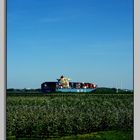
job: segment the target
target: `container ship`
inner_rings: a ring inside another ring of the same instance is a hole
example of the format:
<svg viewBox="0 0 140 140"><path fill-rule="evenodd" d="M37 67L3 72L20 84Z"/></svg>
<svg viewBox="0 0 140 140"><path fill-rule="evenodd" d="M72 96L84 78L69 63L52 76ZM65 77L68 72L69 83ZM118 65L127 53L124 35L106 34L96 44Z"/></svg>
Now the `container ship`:
<svg viewBox="0 0 140 140"><path fill-rule="evenodd" d="M41 91L44 92L48 93L51 92L70 92L68 93L73 92L94 92L96 90L97 86L97 85L93 83L81 82L70 82L70 78L64 77L63 75L55 82L43 82L41 85Z"/></svg>

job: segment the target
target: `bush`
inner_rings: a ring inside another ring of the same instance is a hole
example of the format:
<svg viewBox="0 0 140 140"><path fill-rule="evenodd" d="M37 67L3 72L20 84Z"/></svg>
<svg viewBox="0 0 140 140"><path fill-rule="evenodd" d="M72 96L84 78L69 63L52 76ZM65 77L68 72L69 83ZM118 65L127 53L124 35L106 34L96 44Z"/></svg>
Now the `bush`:
<svg viewBox="0 0 140 140"><path fill-rule="evenodd" d="M26 137L41 137L62 136L76 134L88 133L101 130L105 130L122 129L126 130L129 129L133 129L133 95L112 95L93 95L87 96L89 95L73 96L41 96L25 96L27 97L19 96L11 96L7 97L7 136Z"/></svg>

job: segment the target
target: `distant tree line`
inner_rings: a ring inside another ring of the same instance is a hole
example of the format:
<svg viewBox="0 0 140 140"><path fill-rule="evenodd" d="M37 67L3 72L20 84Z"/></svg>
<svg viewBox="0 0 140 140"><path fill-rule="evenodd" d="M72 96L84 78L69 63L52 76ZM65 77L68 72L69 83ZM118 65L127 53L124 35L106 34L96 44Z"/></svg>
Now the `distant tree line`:
<svg viewBox="0 0 140 140"><path fill-rule="evenodd" d="M117 94L115 93L122 94L127 93L128 94L132 94L133 92L133 90L124 89L110 88L101 87L96 89L96 93L101 94Z"/></svg>
<svg viewBox="0 0 140 140"><path fill-rule="evenodd" d="M36 89L29 89L23 88L25 89L18 89L11 88L7 89L7 92L12 93L18 93L16 92L20 93L20 92L22 93L31 92L29 93L34 92L41 92L41 89L40 88Z"/></svg>
<svg viewBox="0 0 140 140"><path fill-rule="evenodd" d="M118 94L116 93L121 94L126 94L124 93L128 94L132 94L133 92L133 90L123 89L109 88L104 87L101 87L97 88L95 92L92 94ZM41 93L41 89L40 88L34 89L29 89L25 88L23 89L19 89L9 88L8 90L7 88L7 93Z"/></svg>

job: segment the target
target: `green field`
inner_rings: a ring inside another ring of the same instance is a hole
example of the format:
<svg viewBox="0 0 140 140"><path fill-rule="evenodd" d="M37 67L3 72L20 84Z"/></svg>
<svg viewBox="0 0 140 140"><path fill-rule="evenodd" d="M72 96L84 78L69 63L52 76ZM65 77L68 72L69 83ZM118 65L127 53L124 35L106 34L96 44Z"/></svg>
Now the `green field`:
<svg viewBox="0 0 140 140"><path fill-rule="evenodd" d="M133 133L133 94L109 94L103 95L105 94L99 95L95 94L90 96L86 95L59 96L49 96L41 95L43 96L31 95L25 95L27 96L19 95L15 95L11 96L7 95L7 123L6 121L7 129L7 138L23 138L21 137L28 138L45 138L64 137L66 140L66 137L70 136L74 138L75 135L77 140L79 138L76 136L82 134L80 139L89 139L87 138L82 138L82 137L88 136L84 134L89 134L90 139L96 139L98 140L100 136L97 138L94 137L96 136L91 133L104 131L105 132L113 131L117 132L117 136L115 132L114 135L110 133L110 137L116 137L116 140L118 140L117 137L122 135L126 136L126 140L129 138L132 139ZM102 138L109 140L109 138L106 134L102 133Z"/></svg>

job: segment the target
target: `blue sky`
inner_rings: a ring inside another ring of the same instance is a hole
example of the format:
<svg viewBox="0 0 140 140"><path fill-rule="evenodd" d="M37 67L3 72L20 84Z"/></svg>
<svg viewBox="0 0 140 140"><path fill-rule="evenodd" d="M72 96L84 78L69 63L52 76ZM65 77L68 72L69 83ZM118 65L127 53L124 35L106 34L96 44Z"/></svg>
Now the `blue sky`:
<svg viewBox="0 0 140 140"><path fill-rule="evenodd" d="M100 87L116 87L132 89L133 87L133 0L8 0L7 3L7 88L40 88L40 84L45 81L56 81L56 79L62 75L69 77L74 81L89 82L95 83Z"/></svg>

